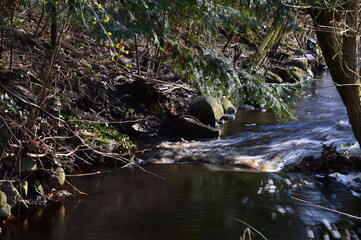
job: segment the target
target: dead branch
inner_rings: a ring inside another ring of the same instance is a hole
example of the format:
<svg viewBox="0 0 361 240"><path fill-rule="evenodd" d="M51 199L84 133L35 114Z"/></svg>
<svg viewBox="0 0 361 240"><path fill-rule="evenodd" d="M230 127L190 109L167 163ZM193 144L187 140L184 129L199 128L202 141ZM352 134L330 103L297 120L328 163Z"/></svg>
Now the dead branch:
<svg viewBox="0 0 361 240"><path fill-rule="evenodd" d="M231 216L229 218L230 220L234 220L238 222L242 223L250 228L260 235L263 239L267 240L267 238L260 232L259 231L249 224L241 220Z"/></svg>
<svg viewBox="0 0 361 240"><path fill-rule="evenodd" d="M359 220L361 220L361 217L360 217L346 213L332 209L316 204L312 203L302 199L292 196L291 197L291 198L304 203L320 208L342 215Z"/></svg>

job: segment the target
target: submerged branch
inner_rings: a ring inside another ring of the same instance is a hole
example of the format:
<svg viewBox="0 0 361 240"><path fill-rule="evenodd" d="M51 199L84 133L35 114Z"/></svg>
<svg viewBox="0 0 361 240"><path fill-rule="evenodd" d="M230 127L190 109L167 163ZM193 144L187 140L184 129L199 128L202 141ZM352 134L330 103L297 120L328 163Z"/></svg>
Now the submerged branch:
<svg viewBox="0 0 361 240"><path fill-rule="evenodd" d="M250 228L260 235L263 239L267 240L267 238L260 232L252 226L249 224L241 220L231 216L228 218L239 222L242 223Z"/></svg>
<svg viewBox="0 0 361 240"><path fill-rule="evenodd" d="M346 216L352 218L359 220L361 220L361 217L360 217L346 213L332 209L316 204L312 203L302 199L292 196L291 197L291 198L304 203L317 207L333 212L338 214Z"/></svg>

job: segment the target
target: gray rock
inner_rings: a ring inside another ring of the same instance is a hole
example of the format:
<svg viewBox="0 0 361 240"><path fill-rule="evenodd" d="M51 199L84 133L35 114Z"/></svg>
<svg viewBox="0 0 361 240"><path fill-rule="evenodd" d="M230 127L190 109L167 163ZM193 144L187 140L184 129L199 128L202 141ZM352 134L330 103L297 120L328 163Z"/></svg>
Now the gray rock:
<svg viewBox="0 0 361 240"><path fill-rule="evenodd" d="M215 126L215 122L217 121L223 116L224 112L222 105L219 100L212 97L208 97L202 96L194 100L190 105L191 114L195 117L201 122L207 125L213 126L214 127Z"/></svg>
<svg viewBox="0 0 361 240"><path fill-rule="evenodd" d="M7 205L7 197L5 193L1 191L0 192L0 208L4 207L5 205L6 203Z"/></svg>
<svg viewBox="0 0 361 240"><path fill-rule="evenodd" d="M183 137L206 138L218 138L220 134L220 130L217 129L213 127L208 126L202 123L193 117L191 116L170 116L165 119L165 121L170 130L177 133L179 136Z"/></svg>
<svg viewBox="0 0 361 240"><path fill-rule="evenodd" d="M21 197L18 191L13 185L13 184L9 182L5 182L1 188L1 192L2 191L6 194L7 198L7 203L12 207L14 207L21 198Z"/></svg>
<svg viewBox="0 0 361 240"><path fill-rule="evenodd" d="M49 177L48 179L48 183L51 188L58 187L64 185L65 181L65 173L63 168L61 167L59 167L55 169Z"/></svg>
<svg viewBox="0 0 361 240"><path fill-rule="evenodd" d="M1 209L0 207L0 221L3 221L11 217L12 215L11 210L11 206L9 204L5 204Z"/></svg>

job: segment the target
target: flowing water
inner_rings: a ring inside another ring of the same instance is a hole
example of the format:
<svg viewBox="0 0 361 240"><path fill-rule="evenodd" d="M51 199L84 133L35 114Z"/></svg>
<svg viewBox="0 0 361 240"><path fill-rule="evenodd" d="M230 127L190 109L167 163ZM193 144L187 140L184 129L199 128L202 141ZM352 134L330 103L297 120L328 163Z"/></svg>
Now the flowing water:
<svg viewBox="0 0 361 240"><path fill-rule="evenodd" d="M139 168L118 170L111 173L82 177L73 179L73 184L90 195L55 203L32 213L28 216L10 221L2 225L3 231L0 239L69 240L127 239L132 240L168 239L177 240L192 239L197 240L240 239L250 225L253 240L258 239L292 240L297 239L359 239L361 235L361 222L355 218L299 201L304 200L332 210L358 215L361 211L361 199L353 195L350 189L331 178L297 173L280 173L274 172L286 162L298 161L304 155L319 154L322 142L326 144L354 142L344 107L331 83L327 81L315 81L307 91L308 97L298 102L297 115L300 120L283 123L276 123L273 115L267 112L238 112L238 117L222 126L222 137L218 140L169 142L158 144L147 143L144 147L154 147L153 151L141 157L168 164L157 164L144 167L147 172ZM266 172L255 172L243 167L266 170ZM177 164L173 162L197 162L197 164ZM208 164L209 163L235 163L231 165Z"/></svg>
<svg viewBox="0 0 361 240"><path fill-rule="evenodd" d="M264 171L277 171L285 164L300 160L307 155L312 155L320 153L321 143L328 145L333 144L337 146L350 144L355 142L344 106L335 88L329 75L325 73L323 77L313 82L306 91L306 98L291 99L297 103L295 115L299 120L282 123L277 123L273 114L269 112L257 111L238 111L235 120L228 121L220 127L222 134L220 139L208 141L195 141L167 142L159 144L156 149L147 158L157 162L167 163L180 162L190 162L194 161L211 163L230 163L243 165Z"/></svg>

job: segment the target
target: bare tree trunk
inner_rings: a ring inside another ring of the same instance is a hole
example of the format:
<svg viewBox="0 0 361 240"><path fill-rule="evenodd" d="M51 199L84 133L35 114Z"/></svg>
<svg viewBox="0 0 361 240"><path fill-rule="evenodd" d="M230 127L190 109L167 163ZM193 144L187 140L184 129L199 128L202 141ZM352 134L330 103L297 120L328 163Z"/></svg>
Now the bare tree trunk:
<svg viewBox="0 0 361 240"><path fill-rule="evenodd" d="M333 80L342 99L345 105L356 140L361 144L361 81L359 73L359 55L358 51L359 37L360 33L358 28L359 20L358 11L359 9L358 0L350 0L343 5L343 9L334 10L314 9L310 12L315 25L318 42ZM345 29L336 29L343 25ZM341 20L343 24L340 26Z"/></svg>
<svg viewBox="0 0 361 240"><path fill-rule="evenodd" d="M273 22L271 26L268 30L263 40L259 46L258 47L257 51L253 54L251 62L252 62L251 66L253 67L257 67L262 63L270 49L275 45L275 43L282 38L283 32L284 23L279 19L278 18L273 21Z"/></svg>
<svg viewBox="0 0 361 240"><path fill-rule="evenodd" d="M50 4L51 4L50 11L50 15L51 23L50 27L51 37L50 35L51 45L54 49L55 48L57 39L58 28L57 23L57 9L54 1L51 1Z"/></svg>

